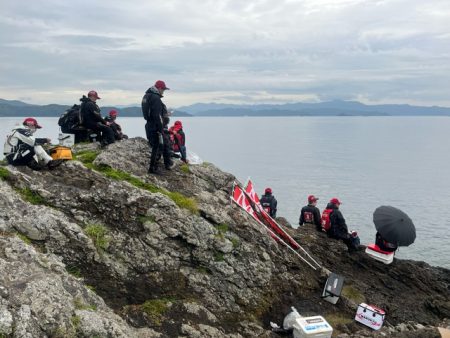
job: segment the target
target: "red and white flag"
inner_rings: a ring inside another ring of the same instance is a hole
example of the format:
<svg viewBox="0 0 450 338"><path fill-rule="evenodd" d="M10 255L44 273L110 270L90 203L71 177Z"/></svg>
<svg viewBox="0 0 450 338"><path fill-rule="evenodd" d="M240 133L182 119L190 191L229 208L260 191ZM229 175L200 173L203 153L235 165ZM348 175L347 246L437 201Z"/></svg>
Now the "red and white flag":
<svg viewBox="0 0 450 338"><path fill-rule="evenodd" d="M234 185L232 198L236 204L237 204L257 220L259 221L259 220L248 199L244 192L238 185Z"/></svg>
<svg viewBox="0 0 450 338"><path fill-rule="evenodd" d="M245 190L247 193L252 199L255 203L259 205L260 201L258 196L254 188L252 181L249 179L245 188Z"/></svg>

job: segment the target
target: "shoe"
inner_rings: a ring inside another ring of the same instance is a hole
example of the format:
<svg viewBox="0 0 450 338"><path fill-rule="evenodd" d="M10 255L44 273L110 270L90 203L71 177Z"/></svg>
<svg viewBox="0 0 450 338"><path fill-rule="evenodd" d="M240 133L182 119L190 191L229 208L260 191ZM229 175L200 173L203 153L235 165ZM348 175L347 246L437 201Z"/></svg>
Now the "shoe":
<svg viewBox="0 0 450 338"><path fill-rule="evenodd" d="M151 167L148 170L148 174L162 175L160 174L162 174L157 168Z"/></svg>
<svg viewBox="0 0 450 338"><path fill-rule="evenodd" d="M64 161L63 159L60 159L56 160L52 160L47 163L47 166L49 170L51 170L57 167L63 163Z"/></svg>
<svg viewBox="0 0 450 338"><path fill-rule="evenodd" d="M172 163L165 165L165 169L168 170L170 170L174 168L175 167L175 163L174 162L170 162Z"/></svg>

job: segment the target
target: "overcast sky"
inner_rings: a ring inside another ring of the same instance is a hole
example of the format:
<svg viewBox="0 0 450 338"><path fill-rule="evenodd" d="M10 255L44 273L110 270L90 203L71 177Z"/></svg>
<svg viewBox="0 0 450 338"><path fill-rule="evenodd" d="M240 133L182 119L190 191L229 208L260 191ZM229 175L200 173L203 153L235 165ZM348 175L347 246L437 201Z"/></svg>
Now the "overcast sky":
<svg viewBox="0 0 450 338"><path fill-rule="evenodd" d="M236 103L279 103L303 101L313 102L337 99L356 100L366 103L402 103L450 106L450 0L246 0L168 0L156 1L132 0L126 1L106 0L74 1L52 0L42 1L0 0L0 98L22 100L32 103L75 103L81 95L94 88L103 99L102 104L128 105L139 104L144 91L158 79L164 80L172 90L166 94L165 102L174 107L199 102Z"/></svg>

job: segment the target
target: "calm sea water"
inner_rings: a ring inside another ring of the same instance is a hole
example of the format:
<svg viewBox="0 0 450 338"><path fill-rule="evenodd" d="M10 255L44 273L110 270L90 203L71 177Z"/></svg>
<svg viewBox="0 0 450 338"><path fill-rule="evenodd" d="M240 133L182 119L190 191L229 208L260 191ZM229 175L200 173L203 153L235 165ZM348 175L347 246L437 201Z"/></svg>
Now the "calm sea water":
<svg viewBox="0 0 450 338"><path fill-rule="evenodd" d="M400 208L412 218L417 228L417 240L411 247L400 248L397 257L428 261L430 264L450 267L450 117L274 117L254 118L247 117L217 118L196 117L182 119L187 137L187 149L197 154L205 161L212 162L222 169L235 175L243 182L250 176L260 194L269 185L278 199L278 216L285 216L292 224L297 225L300 208L305 205L307 196L312 193L320 198L318 206L322 210L330 198L337 197L342 200L341 210L350 228L358 231L363 243L374 242L375 232L372 217L373 212L379 205L390 205ZM144 136L144 121L139 118L118 118L128 136ZM56 139L58 133L57 118L40 118L39 122L45 127L36 134ZM0 139L4 140L5 134L21 119L1 118Z"/></svg>

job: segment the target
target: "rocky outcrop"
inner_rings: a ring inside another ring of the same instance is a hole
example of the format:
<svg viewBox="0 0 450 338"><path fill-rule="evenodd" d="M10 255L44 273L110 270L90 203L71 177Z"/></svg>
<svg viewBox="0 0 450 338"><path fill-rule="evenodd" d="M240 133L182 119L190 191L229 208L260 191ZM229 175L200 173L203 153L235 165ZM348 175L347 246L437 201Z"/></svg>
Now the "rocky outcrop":
<svg viewBox="0 0 450 338"><path fill-rule="evenodd" d="M303 315L321 314L333 324L336 333L346 337L374 336L372 332L352 320L358 302L365 300L388 310L387 322L382 333L393 337L400 333L437 332L434 327L450 316L449 271L418 262L396 260L394 264L386 266L370 260L363 253L347 254L342 243L329 240L309 228L288 229L327 269L346 276L346 287L341 301L335 306L321 300L320 296L326 277L325 270L313 271L295 256L272 240L261 227L231 202L229 197L234 177L209 164L185 166L179 163L175 169L160 176L147 176L148 148L145 140L138 138L113 144L100 151L93 145L84 145L76 149L78 160L70 161L51 171L33 171L25 167L0 167L0 272L0 335L18 337L60 336L87 337L181 337L276 337L269 329L269 321L281 322L291 306L295 306Z"/></svg>

